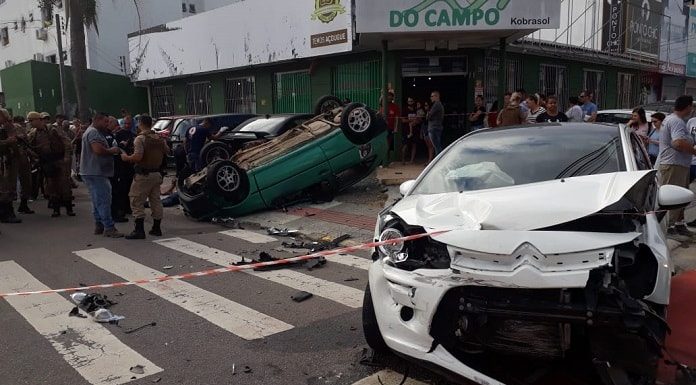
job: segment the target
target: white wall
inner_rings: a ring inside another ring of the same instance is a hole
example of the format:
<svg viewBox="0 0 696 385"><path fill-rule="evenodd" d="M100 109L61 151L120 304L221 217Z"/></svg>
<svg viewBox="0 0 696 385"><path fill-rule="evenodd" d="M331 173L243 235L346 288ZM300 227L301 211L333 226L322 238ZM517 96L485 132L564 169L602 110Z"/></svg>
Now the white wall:
<svg viewBox="0 0 696 385"><path fill-rule="evenodd" d="M350 7L346 5L345 12L336 16L332 21L326 22L311 18L315 11L316 0L255 0L240 2L166 24L166 30L129 38L131 67L140 69L135 71L135 80L142 81L256 65L342 52L352 51L352 28ZM312 47L312 35L341 31L347 42L325 46Z"/></svg>

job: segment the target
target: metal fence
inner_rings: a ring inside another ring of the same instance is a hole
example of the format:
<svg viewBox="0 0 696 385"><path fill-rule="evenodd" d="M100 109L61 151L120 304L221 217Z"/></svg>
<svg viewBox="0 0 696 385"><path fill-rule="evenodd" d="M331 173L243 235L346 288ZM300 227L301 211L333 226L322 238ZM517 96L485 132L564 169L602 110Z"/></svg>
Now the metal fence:
<svg viewBox="0 0 696 385"><path fill-rule="evenodd" d="M275 113L308 113L312 110L311 85L311 81L309 71L298 71L294 72L276 73L273 88L273 95L274 109Z"/></svg>
<svg viewBox="0 0 696 385"><path fill-rule="evenodd" d="M486 57L485 83L484 90L484 97L487 102L491 103L498 99L499 65L499 57ZM507 79L506 91L514 92L514 91L523 87L523 67L522 60L518 59L507 59Z"/></svg>
<svg viewBox="0 0 696 385"><path fill-rule="evenodd" d="M363 103L373 108L378 108L381 86L381 60L375 60L373 61L342 64L335 66L332 71L332 93L343 100L347 98L354 102L358 102Z"/></svg>
<svg viewBox="0 0 696 385"><path fill-rule="evenodd" d="M584 74L583 89L589 91L594 94L594 103L601 109L606 108L606 94L607 80L604 72L595 70L584 70Z"/></svg>
<svg viewBox="0 0 696 385"><path fill-rule="evenodd" d="M540 76L539 93L549 96L554 95L558 98L559 106L561 110L565 110L568 105L569 94L569 81L568 70L565 66L545 64L540 64Z"/></svg>
<svg viewBox="0 0 696 385"><path fill-rule="evenodd" d="M255 77L246 77L244 78L232 78L226 80L225 89L225 109L227 113L241 113L256 114L256 108Z"/></svg>
<svg viewBox="0 0 696 385"><path fill-rule="evenodd" d="M175 114L174 91L174 86L155 86L152 90L153 114L157 118L165 116L171 116Z"/></svg>
<svg viewBox="0 0 696 385"><path fill-rule="evenodd" d="M187 113L190 115L206 115L210 114L211 98L211 82L199 82L197 83L189 83L186 87L186 103Z"/></svg>

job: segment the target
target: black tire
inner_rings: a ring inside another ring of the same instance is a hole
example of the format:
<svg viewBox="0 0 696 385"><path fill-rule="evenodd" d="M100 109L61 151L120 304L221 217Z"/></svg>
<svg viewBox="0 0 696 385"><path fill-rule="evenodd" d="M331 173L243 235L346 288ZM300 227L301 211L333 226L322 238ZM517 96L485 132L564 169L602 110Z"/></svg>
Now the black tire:
<svg viewBox="0 0 696 385"><path fill-rule="evenodd" d="M357 145L367 144L384 130L386 127L384 120L377 116L375 112L364 105L360 103L352 103L344 108L341 118L341 128L345 136L353 143Z"/></svg>
<svg viewBox="0 0 696 385"><path fill-rule="evenodd" d="M362 317L364 337L369 346L377 353L382 354L390 352L390 350L383 338L378 325L376 317L369 284L368 284L365 291L364 297Z"/></svg>
<svg viewBox="0 0 696 385"><path fill-rule="evenodd" d="M240 203L249 196L250 188L249 179L247 173L233 162L225 160L219 160L208 166L206 178L206 184L209 191L221 196L232 204Z"/></svg>
<svg viewBox="0 0 696 385"><path fill-rule="evenodd" d="M315 104L314 111L314 116L324 115L329 113L335 109L343 106L343 103L338 97L330 95L321 97Z"/></svg>
<svg viewBox="0 0 696 385"><path fill-rule="evenodd" d="M202 161L204 166L211 164L217 160L230 160L232 153L230 149L226 144L221 142L214 141L206 144L202 149L200 155Z"/></svg>

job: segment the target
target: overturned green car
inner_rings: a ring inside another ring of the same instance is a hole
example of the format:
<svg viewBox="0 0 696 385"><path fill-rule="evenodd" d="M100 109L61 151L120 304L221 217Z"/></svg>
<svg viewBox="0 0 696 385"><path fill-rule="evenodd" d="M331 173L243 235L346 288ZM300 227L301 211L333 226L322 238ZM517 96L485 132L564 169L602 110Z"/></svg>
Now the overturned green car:
<svg viewBox="0 0 696 385"><path fill-rule="evenodd" d="M309 200L329 201L334 194L362 180L386 161L387 150L386 125L384 120L363 104L355 103L343 106L337 97L323 97L317 104L316 117L276 138L249 143L229 160L218 160L210 164L204 170L179 181L179 198L186 215L197 220L209 220L215 217L238 217L262 210L286 207L292 204Z"/></svg>

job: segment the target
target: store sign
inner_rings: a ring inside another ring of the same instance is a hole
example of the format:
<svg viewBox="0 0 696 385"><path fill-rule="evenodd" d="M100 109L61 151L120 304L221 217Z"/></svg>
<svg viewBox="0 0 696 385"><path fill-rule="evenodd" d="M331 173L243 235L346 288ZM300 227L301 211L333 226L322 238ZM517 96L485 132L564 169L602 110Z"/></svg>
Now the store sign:
<svg viewBox="0 0 696 385"><path fill-rule="evenodd" d="M560 0L538 0L534 1L506 0L356 0L356 31L362 33L407 32L488 30L532 30L560 28Z"/></svg>
<svg viewBox="0 0 696 385"><path fill-rule="evenodd" d="M663 5L661 0L631 0L627 2L626 19L625 28L626 26L626 52L657 58L660 52L660 37L663 15Z"/></svg>
<svg viewBox="0 0 696 385"><path fill-rule="evenodd" d="M687 76L692 77L696 77L696 6L693 5L689 7L688 35L688 46L686 70Z"/></svg>
<svg viewBox="0 0 696 385"><path fill-rule="evenodd" d="M608 52L616 53L622 51L624 37L623 30L624 9L623 8L622 0L608 0L608 4L605 4L604 9L603 23L604 27L603 32L603 47Z"/></svg>

